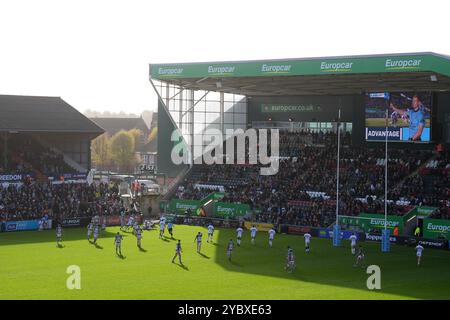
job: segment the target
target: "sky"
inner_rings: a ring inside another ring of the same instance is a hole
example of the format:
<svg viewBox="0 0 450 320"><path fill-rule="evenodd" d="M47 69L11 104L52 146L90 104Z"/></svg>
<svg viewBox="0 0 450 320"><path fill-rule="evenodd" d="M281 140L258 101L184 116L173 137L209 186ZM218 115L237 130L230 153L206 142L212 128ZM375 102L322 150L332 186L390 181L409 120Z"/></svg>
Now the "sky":
<svg viewBox="0 0 450 320"><path fill-rule="evenodd" d="M343 0L337 1L298 1L192 0L151 1L49 0L30 1L14 0L0 0L0 94L59 96L82 112L86 110L135 113L139 114L144 110L157 110L157 98L148 80L149 63L295 58L304 57L430 51L450 55L450 27L448 14L450 7L449 1L396 1L392 0L360 1Z"/></svg>

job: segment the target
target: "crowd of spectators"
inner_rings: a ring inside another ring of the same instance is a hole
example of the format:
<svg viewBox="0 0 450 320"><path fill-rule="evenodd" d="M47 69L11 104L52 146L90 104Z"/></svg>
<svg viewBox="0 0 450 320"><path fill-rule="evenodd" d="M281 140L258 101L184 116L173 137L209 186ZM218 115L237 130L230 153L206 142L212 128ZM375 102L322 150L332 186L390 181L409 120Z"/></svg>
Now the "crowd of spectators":
<svg viewBox="0 0 450 320"><path fill-rule="evenodd" d="M258 175L260 166L238 165L195 165L192 172L179 189L176 197L186 199L201 199L211 193L212 189L194 188L198 184L225 187L226 196L222 201L250 204L251 208L260 213L253 218L259 221L278 222L316 226L327 226L335 220L336 178L336 148L324 143L324 139L334 140L336 136L332 134L320 134L320 143L302 143L305 134L280 133L280 149L286 152L280 160L279 172L275 175L269 176ZM384 173L385 167L384 146L370 148L356 147L346 144L341 149L340 176L340 192L339 211L341 215L357 215L361 212L374 213L384 213ZM403 215L414 205L442 205L442 199L448 199L449 178L435 180L433 193L428 194L424 192L421 177L413 174L416 170L425 165L432 155L432 151L420 151L407 149L393 148L389 150L388 177L388 184L391 190L388 197L388 213L394 215ZM445 203L446 210L442 210L444 218L448 212L448 203Z"/></svg>
<svg viewBox="0 0 450 320"><path fill-rule="evenodd" d="M117 184L110 186L107 184L65 183L57 184L25 183L20 185L15 184L11 184L5 187L0 184L0 221L9 221L35 219L39 219L46 215L53 219L60 219L76 217L91 217L97 215L118 215L121 210L125 210L123 202L120 197Z"/></svg>
<svg viewBox="0 0 450 320"><path fill-rule="evenodd" d="M450 153L448 151L438 153L432 160L428 161L424 167L420 171L404 180L397 189L393 190L389 197L393 199L400 199L406 201L414 205L420 205L436 207L438 208L433 215L434 218L450 219Z"/></svg>
<svg viewBox="0 0 450 320"><path fill-rule="evenodd" d="M301 131L289 132L280 132L280 155L283 156L293 157L301 155L301 151L298 146L307 145L324 145L330 147L337 144L337 134L331 131L325 131L299 130ZM346 132L341 135L341 145L349 145L351 142L351 136L350 132Z"/></svg>

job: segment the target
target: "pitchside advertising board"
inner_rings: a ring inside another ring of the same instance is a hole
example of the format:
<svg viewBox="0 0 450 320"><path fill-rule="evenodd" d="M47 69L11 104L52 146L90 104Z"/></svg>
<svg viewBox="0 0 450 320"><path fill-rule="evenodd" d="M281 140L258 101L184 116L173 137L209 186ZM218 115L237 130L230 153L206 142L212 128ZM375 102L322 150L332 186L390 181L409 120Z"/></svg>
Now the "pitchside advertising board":
<svg viewBox="0 0 450 320"><path fill-rule="evenodd" d="M248 229L248 230L254 226L256 227L258 231L268 231L273 228L274 228L274 225L269 223L262 223L245 221L244 224L244 228Z"/></svg>
<svg viewBox="0 0 450 320"><path fill-rule="evenodd" d="M236 204L232 203L216 202L213 206L213 208L214 216L220 218L231 218L242 217L250 213L250 206L247 204Z"/></svg>
<svg viewBox="0 0 450 320"><path fill-rule="evenodd" d="M22 221L9 221L5 223L4 227L4 231L7 232L21 231L38 230L39 226L39 220L26 220Z"/></svg>
<svg viewBox="0 0 450 320"><path fill-rule="evenodd" d="M351 227L355 227L365 231L366 232L375 229L379 230L384 229L385 219L384 215L378 214L361 213L358 217L339 216L339 223L346 226ZM392 230L397 227L400 235L403 231L404 225L403 217L395 216L388 215L386 220L387 224L387 228L391 230L391 234L393 234Z"/></svg>
<svg viewBox="0 0 450 320"><path fill-rule="evenodd" d="M390 243L394 243L394 244L414 247L420 244L424 247L430 248L441 249L445 250L450 249L449 245L447 240L421 238L410 236L389 236ZM382 242L382 234L369 233L365 233L365 240L370 241Z"/></svg>
<svg viewBox="0 0 450 320"><path fill-rule="evenodd" d="M173 199L168 203L167 208L170 212L177 214L185 214L186 211L190 209L193 215L195 215L197 210L201 205L201 201L199 200L189 200Z"/></svg>
<svg viewBox="0 0 450 320"><path fill-rule="evenodd" d="M242 217L251 212L249 205L245 204L241 204L218 202L213 203L213 213L214 217L223 218L231 218ZM204 200L191 200L173 199L163 207L169 211L169 212L181 215L185 214L187 210L191 210L191 215L198 215L198 209L202 207Z"/></svg>
<svg viewBox="0 0 450 320"><path fill-rule="evenodd" d="M365 137L367 141L386 141L386 132L388 141L411 142L430 142L431 138L432 92L383 92L381 93L367 93L365 96Z"/></svg>
<svg viewBox="0 0 450 320"><path fill-rule="evenodd" d="M423 222L423 235L425 238L434 239L450 239L450 222L449 220L433 219L426 218Z"/></svg>
<svg viewBox="0 0 450 320"><path fill-rule="evenodd" d="M64 219L60 222L63 227L83 227L88 225L92 219L91 217L73 217L75 218L70 218Z"/></svg>
<svg viewBox="0 0 450 320"><path fill-rule="evenodd" d="M358 240L364 241L364 239L361 234L362 233L346 230L342 230L341 233L341 239L344 240L348 240L354 233ZM317 236L320 238L332 239L333 237L333 230L325 228L320 228L315 232L317 232Z"/></svg>
<svg viewBox="0 0 450 320"><path fill-rule="evenodd" d="M42 220L33 220L13 221L9 221L1 223L0 224L0 231L3 232L27 231L39 230L39 229L51 229L52 225L52 219L47 219L44 224L43 224ZM40 228L40 227L42 223L42 228Z"/></svg>

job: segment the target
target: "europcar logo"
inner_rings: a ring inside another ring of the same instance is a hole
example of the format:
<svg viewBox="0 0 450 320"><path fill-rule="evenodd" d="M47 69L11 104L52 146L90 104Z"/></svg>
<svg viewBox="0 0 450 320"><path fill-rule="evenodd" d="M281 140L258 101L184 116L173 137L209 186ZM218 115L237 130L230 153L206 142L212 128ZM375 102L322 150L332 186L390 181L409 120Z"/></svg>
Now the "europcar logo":
<svg viewBox="0 0 450 320"><path fill-rule="evenodd" d="M292 65L271 65L263 64L261 68L261 72L264 73L276 74L285 73L290 73L291 71Z"/></svg>
<svg viewBox="0 0 450 320"><path fill-rule="evenodd" d="M159 75L168 76L174 76L179 75L183 73L183 68L164 68L160 67L159 69L158 67L158 73Z"/></svg>
<svg viewBox="0 0 450 320"><path fill-rule="evenodd" d="M370 220L370 224L373 225L380 226L384 226L385 221L383 219L373 218ZM399 222L395 221L391 221L387 220L386 223L388 227L394 227L399 225Z"/></svg>
<svg viewBox="0 0 450 320"><path fill-rule="evenodd" d="M231 208L219 206L217 207L217 211L222 213L233 214L235 210L234 208Z"/></svg>
<svg viewBox="0 0 450 320"><path fill-rule="evenodd" d="M321 62L320 67L321 72L348 72L352 70L353 62Z"/></svg>
<svg viewBox="0 0 450 320"><path fill-rule="evenodd" d="M208 74L221 75L230 75L234 73L235 71L235 66L208 66L208 70L207 68Z"/></svg>
<svg viewBox="0 0 450 320"><path fill-rule="evenodd" d="M388 70L392 70L413 69L419 69L421 65L422 60L420 59L404 59L400 60L392 59L386 59L385 64L386 69Z"/></svg>
<svg viewBox="0 0 450 320"><path fill-rule="evenodd" d="M429 231L436 232L450 232L450 226L446 225L444 225L434 224L430 222L427 224L427 228Z"/></svg>
<svg viewBox="0 0 450 320"><path fill-rule="evenodd" d="M176 203L176 209L196 209L197 207L197 205L191 204Z"/></svg>

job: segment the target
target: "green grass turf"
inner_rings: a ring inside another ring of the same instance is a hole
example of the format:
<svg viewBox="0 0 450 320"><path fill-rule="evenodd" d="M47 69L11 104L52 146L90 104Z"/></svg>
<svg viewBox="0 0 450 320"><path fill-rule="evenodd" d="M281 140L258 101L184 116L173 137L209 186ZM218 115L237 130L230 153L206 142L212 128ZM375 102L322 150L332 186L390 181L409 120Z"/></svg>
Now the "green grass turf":
<svg viewBox="0 0 450 320"><path fill-rule="evenodd" d="M385 127L386 123L386 122L385 118L371 118L365 120L366 124L366 127ZM402 119L398 119L396 126L399 127L409 127L409 124L406 120ZM430 126L430 119L426 119L426 127L429 128ZM390 118L388 123L390 127L394 125L392 125L392 121Z"/></svg>
<svg viewBox="0 0 450 320"><path fill-rule="evenodd" d="M87 229L64 229L63 248L56 248L54 230L39 232L0 233L0 299L390 299L431 298L450 299L450 252L426 249L422 266L417 268L414 248L393 246L391 253L381 253L379 243L363 243L366 250L367 264L378 264L381 268L381 291L371 291L366 288L367 273L364 268L353 268L354 258L350 253L348 240L344 242L342 248L332 248L331 240L312 238L312 253L305 254L303 237L291 235L276 235L273 249L268 247L266 232L258 232L256 246L250 245L249 232L245 232L242 246L234 250L232 264L227 260L225 250L228 240L235 237L234 230L215 230L215 244L203 243L203 256L195 252L194 236L199 229L206 235L206 228L176 225L174 237L182 239L185 268L171 262L175 246L175 240L158 239L158 230L145 231L143 237L143 251L138 250L134 236L127 233L123 242L124 259L117 257L114 252L113 235L119 228L109 228L99 241L99 247L89 244L85 238ZM70 265L78 265L81 269L81 290L67 290L66 285L66 268ZM284 272L286 245L291 245L296 253L297 270L291 274Z"/></svg>

